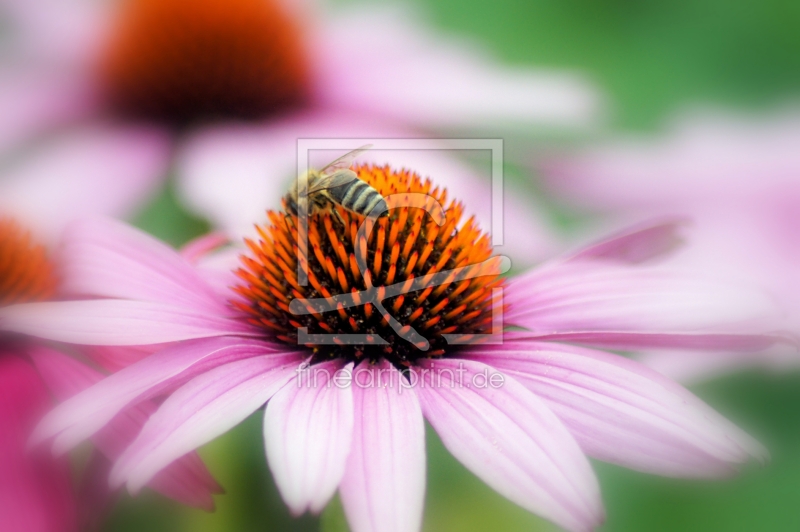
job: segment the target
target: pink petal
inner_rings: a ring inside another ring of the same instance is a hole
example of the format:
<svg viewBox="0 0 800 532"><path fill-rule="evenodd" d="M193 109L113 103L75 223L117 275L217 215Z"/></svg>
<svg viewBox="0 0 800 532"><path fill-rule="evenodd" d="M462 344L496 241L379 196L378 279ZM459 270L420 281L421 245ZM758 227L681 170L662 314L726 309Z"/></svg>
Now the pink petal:
<svg viewBox="0 0 800 532"><path fill-rule="evenodd" d="M66 79L63 74L50 71L5 69L0 75L0 116L4 117L0 125L0 158L4 159L11 153L38 135L49 131L87 113L93 107L85 80Z"/></svg>
<svg viewBox="0 0 800 532"><path fill-rule="evenodd" d="M222 488L211 475L195 451L182 456L162 470L149 481L148 485L157 491L181 503L210 511L214 509L213 494L223 492ZM113 462L120 458L126 448L133 443L150 417L158 410L158 404L152 401L145 401L124 410L93 436L91 440L99 450Z"/></svg>
<svg viewBox="0 0 800 532"><path fill-rule="evenodd" d="M152 344L143 346L83 346L82 351L86 356L99 366L110 373L112 373L131 365L165 348L168 344Z"/></svg>
<svg viewBox="0 0 800 532"><path fill-rule="evenodd" d="M340 491L342 502L352 532L417 532L421 525L425 487L425 454L424 423L418 400L413 390L407 387L401 388L402 375L385 361L374 366L363 364L354 371L353 393L355 417L352 445Z"/></svg>
<svg viewBox="0 0 800 532"><path fill-rule="evenodd" d="M210 314L225 315L230 313L226 300L208 285L188 260L170 247L151 236L125 223L109 219L87 219L71 223L64 235L60 258L63 269L62 289L65 293L83 296L94 296L158 302L197 309Z"/></svg>
<svg viewBox="0 0 800 532"><path fill-rule="evenodd" d="M93 73L91 69L103 45L117 6L112 3L87 1L83 0L65 2L50 0L40 0L34 3L23 0L3 0L3 14L8 16L8 23L11 28L13 50L21 61L68 70L73 77L90 77Z"/></svg>
<svg viewBox="0 0 800 532"><path fill-rule="evenodd" d="M636 359L645 365L664 375L670 379L686 385L698 383L716 377L740 372L757 368L763 368L771 372L795 371L800 363L795 349L782 349L778 348L759 352L726 352L714 353L679 350L649 350L640 354Z"/></svg>
<svg viewBox="0 0 800 532"><path fill-rule="evenodd" d="M121 456L112 470L111 479L112 484L127 483L129 490L135 494L160 471L177 459L229 430L262 406L296 373L301 359L299 353L288 353L282 356L261 356L233 362L215 368L196 377L170 395L145 424L141 432L134 442Z"/></svg>
<svg viewBox="0 0 800 532"><path fill-rule="evenodd" d="M127 406L171 390L210 369L236 360L269 355L280 357L285 349L255 340L222 337L183 342L171 346L111 375L90 388L59 405L43 419L33 437L34 441L42 441L49 438L57 437L55 444L58 450L64 451L90 437L108 423Z"/></svg>
<svg viewBox="0 0 800 532"><path fill-rule="evenodd" d="M502 345L472 349L469 358L492 366L515 378L545 402L568 428L584 450L593 457L635 469L671 476L704 476L731 473L731 464L745 461L751 453L763 459L763 450L746 437L726 432L729 423L723 421L696 397L655 372L630 359L590 349L532 341L508 340Z"/></svg>
<svg viewBox="0 0 800 532"><path fill-rule="evenodd" d="M221 492L221 488L210 474L196 453L190 453L175 462L154 478L151 484L154 489L182 503L212 511L214 507L212 494ZM30 355L40 373L50 389L59 400L63 401L102 380L105 376L73 358L48 348L39 346L31 350ZM145 401L123 411L93 437L91 442L110 460L116 460L122 452L135 438L150 415L157 410L157 405L151 401Z"/></svg>
<svg viewBox="0 0 800 532"><path fill-rule="evenodd" d="M0 356L0 514L2 530L34 532L77 532L75 501L68 460L54 457L44 450L30 450L27 445L28 438L36 422L50 405L50 399L43 383L32 366L14 353L2 352Z"/></svg>
<svg viewBox="0 0 800 532"><path fill-rule="evenodd" d="M597 482L589 462L567 429L546 404L516 381L479 362L443 359L424 363L414 370L420 380L414 389L418 393L425 416L435 429L450 452L469 469L499 493L528 510L542 516L571 531L591 531L603 521L604 515Z"/></svg>
<svg viewBox="0 0 800 532"><path fill-rule="evenodd" d="M443 38L401 9L368 9L362 6L329 21L313 35L313 56L318 60L318 97L323 105L388 117L430 129L467 126L487 129L487 124L515 123L528 125L572 127L585 126L599 116L599 95L579 74L551 70L504 67L473 44ZM342 27L357 27L359 31L342 34Z"/></svg>
<svg viewBox="0 0 800 532"><path fill-rule="evenodd" d="M763 293L694 274L655 268L632 268L603 263L568 262L541 268L514 278L504 293L509 308L504 317L506 323L524 327L543 338L613 346L623 348L686 346L707 349L729 349L732 345L744 349L776 341L759 334L775 326L777 313L772 302Z"/></svg>
<svg viewBox="0 0 800 532"><path fill-rule="evenodd" d="M566 157L554 158L544 164L546 177L552 187L574 202L596 209L633 209L644 213L656 211L691 212L713 211L717 205L734 205L751 206L771 190L791 190L800 169L800 158L796 149L800 136L800 116L795 110L777 109L775 113L764 115L755 121L751 116L692 111L674 119L671 130L661 139L624 138Z"/></svg>
<svg viewBox="0 0 800 532"><path fill-rule="evenodd" d="M157 191L166 175L170 155L171 141L165 131L132 127L97 126L80 130L74 130L45 144L42 148L12 165L4 172L0 207L21 218L37 232L50 237L72 218L90 215L128 216L134 213Z"/></svg>
<svg viewBox="0 0 800 532"><path fill-rule="evenodd" d="M182 257L192 264L196 264L209 254L229 243L229 239L224 233L218 232L213 232L194 239L182 246L180 253Z"/></svg>
<svg viewBox="0 0 800 532"><path fill-rule="evenodd" d="M593 260L603 260L618 261L631 264L636 264L663 257L680 247L684 242L680 232L689 222L684 219L667 219L641 223L624 229L615 235L583 248L573 255L566 259L570 261Z"/></svg>
<svg viewBox="0 0 800 532"><path fill-rule="evenodd" d="M264 421L264 434L267 456L272 473L286 503L295 515L299 515L308 510L317 513L323 509L335 492L345 473L346 458L350 451L353 429L353 395L351 387L338 385L333 376L340 370L352 375L352 365L343 369L341 363L329 362L312 366L303 371L272 398L267 406Z"/></svg>
<svg viewBox="0 0 800 532"><path fill-rule="evenodd" d="M228 335L255 335L255 331L243 322L192 309L188 307L149 302L107 299L99 300L48 302L15 305L0 309L0 329L73 344L122 346L166 343L183 340Z"/></svg>
<svg viewBox="0 0 800 532"><path fill-rule="evenodd" d="M574 343L613 349L640 351L644 349L687 349L705 351L714 351L759 352L779 343L786 345L791 342L791 338L770 334L702 333L685 333L681 331L662 332L654 331L588 331L573 331L561 333L544 333L530 335L530 338L545 341Z"/></svg>

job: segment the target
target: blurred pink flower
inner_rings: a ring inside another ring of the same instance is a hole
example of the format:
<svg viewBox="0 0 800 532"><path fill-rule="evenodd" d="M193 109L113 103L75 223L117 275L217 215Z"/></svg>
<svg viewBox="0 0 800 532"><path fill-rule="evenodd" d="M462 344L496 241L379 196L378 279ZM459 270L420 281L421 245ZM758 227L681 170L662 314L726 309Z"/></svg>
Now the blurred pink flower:
<svg viewBox="0 0 800 532"><path fill-rule="evenodd" d="M700 112L683 116L664 138L620 140L547 161L543 165L548 185L560 197L576 206L604 216L608 224L628 223L658 215L686 216L692 222L692 244L671 259L673 266L708 272L742 282L759 285L772 294L786 312L786 317L774 325L800 332L800 215L800 117L794 109L769 117L755 118L718 113ZM717 354L712 356L698 353L651 353L646 361L675 378L696 379L754 364L781 367L798 363L797 352L793 349L763 353Z"/></svg>
<svg viewBox="0 0 800 532"><path fill-rule="evenodd" d="M439 272L448 256L447 268L484 262L482 277L443 285L442 290L411 288L409 293L383 301L403 321L429 332L430 352L419 351L367 305L299 316L289 308L303 297L347 295L364 288L365 275L355 272L355 236L330 218L313 216L310 223L309 288L297 285L290 221L274 212L236 274L207 264L196 266L159 241L119 222L85 221L72 226L64 247L69 292L94 299L29 305L20 312L0 315L3 328L23 332L43 331L50 339L81 344L131 346L171 343L57 407L40 426L36 439L54 438L55 447L64 451L103 429L121 410L155 398L161 401L137 438L114 465L111 480L135 492L175 459L215 438L267 404L264 424L267 458L282 495L293 512L320 511L338 488L353 531L416 531L421 525L425 483L424 415L451 452L469 469L510 500L572 531L593 530L604 518L597 482L586 455L648 472L689 477L726 475L751 456L764 460L764 449L689 392L635 361L591 347L629 349L654 346L678 349L747 350L773 343L772 337L748 332L771 306L759 295L695 276L634 264L665 251L675 238L676 225L667 223L624 233L504 282L498 276L501 265L484 236L471 223L461 224L458 204L449 204L446 219L450 229L433 239L433 225L419 226L414 215L383 218L369 257L375 281L409 283L417 260L421 272ZM493 288L503 287L504 321L520 330L505 332L502 344L448 345L442 334L486 331L500 305ZM300 325L310 332L378 332L390 343L297 345ZM410 191L424 190L422 183L376 167L360 167L361 179L388 179L384 186ZM220 240L213 236L190 247L195 259ZM322 377L315 387L302 384L306 369ZM354 377L349 386L332 385L344 370Z"/></svg>
<svg viewBox="0 0 800 532"><path fill-rule="evenodd" d="M75 493L69 461L64 458L56 458L41 449L29 449L28 441L36 424L57 399L65 399L101 380L105 374L27 336L2 333L0 337L0 523L3 530L42 532L68 532L82 530L101 519L113 494L105 481L96 489ZM10 314L26 302L57 299L63 295L59 281L59 260L51 262L43 246L39 245L24 226L6 215L0 217L0 309ZM220 489L196 454L185 456L158 476L151 484L154 488L181 502L210 510L214 505L212 495ZM136 435L154 406L145 404L125 411L92 439L96 449L84 476L84 484L88 487L99 473L105 472ZM32 216L40 223L41 236L52 242L59 227L51 224L65 214L55 205L43 215L33 216L36 211L22 209L23 219L30 220ZM30 201L28 207L36 207L36 201Z"/></svg>
<svg viewBox="0 0 800 532"><path fill-rule="evenodd" d="M580 128L592 123L599 113L598 95L583 79L571 73L504 67L470 43L438 35L401 8L359 7L318 18L320 6L271 0L135 0L122 9L114 2L1 0L14 31L0 65L0 160L32 140L36 149L16 162L11 171L29 174L47 172L53 181L94 180L98 188L93 194L119 193L129 211L152 195L170 169L174 171L188 206L238 236L243 220L215 199L219 196L249 207L256 190L275 199L295 172L295 141L302 137L424 137L465 129L472 135L510 123L533 128ZM509 193L507 202L528 219L529 235L510 235L520 253L538 259L552 250L553 240L546 223ZM457 163L451 154L428 154L432 165ZM479 202L471 208L488 220L489 208ZM246 211L247 226L264 215ZM479 179L472 170L463 179Z"/></svg>
<svg viewBox="0 0 800 532"><path fill-rule="evenodd" d="M27 441L36 424L50 407L50 398L47 390L33 366L14 354L3 352L0 356L0 457L0 516L4 530L29 530L33 532L77 532L76 502L74 497L68 460L54 457L46 451L27 453Z"/></svg>

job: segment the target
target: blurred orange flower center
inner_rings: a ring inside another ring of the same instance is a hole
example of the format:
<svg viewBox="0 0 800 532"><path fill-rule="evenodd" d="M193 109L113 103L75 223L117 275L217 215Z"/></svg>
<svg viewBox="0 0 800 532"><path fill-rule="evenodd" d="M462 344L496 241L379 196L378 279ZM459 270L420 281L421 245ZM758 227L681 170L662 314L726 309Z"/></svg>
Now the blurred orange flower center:
<svg viewBox="0 0 800 532"><path fill-rule="evenodd" d="M243 265L237 273L242 282L236 290L243 298L233 303L249 315L251 323L264 329L265 334L291 344L298 344L298 328L306 328L309 335L364 335L368 340L354 344L305 342L319 361L332 358L386 360L401 368L421 357L441 356L458 346L448 345L443 334L473 335L490 333L492 321L493 289L503 284L488 236L479 229L472 218L462 225L463 205L453 200L448 203L446 191L432 186L430 180L423 180L415 173L374 166L355 167L359 177L385 196L406 193L426 194L446 209L442 226L423 208L398 207L381 217L367 237L358 232L364 217L337 207L340 217L319 211L309 217L308 228L307 287L298 284L298 233L296 216L283 212L269 212L270 225L259 228L259 241L248 240L250 254L242 257ZM293 301L330 297L353 293L356 305L321 312L309 305L307 314L297 314L289 308ZM391 327L388 318L364 298L370 287L374 287L382 306L406 331L412 327L430 343L424 351ZM414 285L414 279L439 273L444 276L436 282ZM454 269L474 269L477 275L470 278L458 277ZM366 272L358 266L357 252L366 257ZM387 289L403 286L398 295L386 297Z"/></svg>
<svg viewBox="0 0 800 532"><path fill-rule="evenodd" d="M53 268L47 257L44 247L33 242L30 234L20 227L18 223L8 217L0 217L0 305L37 301L46 299L55 292L56 280Z"/></svg>
<svg viewBox="0 0 800 532"><path fill-rule="evenodd" d="M298 28L279 3L269 0L131 0L123 9L100 66L101 80L108 99L114 110L128 115L180 124L203 119L234 118L253 119L277 113L302 103L308 92L308 65Z"/></svg>

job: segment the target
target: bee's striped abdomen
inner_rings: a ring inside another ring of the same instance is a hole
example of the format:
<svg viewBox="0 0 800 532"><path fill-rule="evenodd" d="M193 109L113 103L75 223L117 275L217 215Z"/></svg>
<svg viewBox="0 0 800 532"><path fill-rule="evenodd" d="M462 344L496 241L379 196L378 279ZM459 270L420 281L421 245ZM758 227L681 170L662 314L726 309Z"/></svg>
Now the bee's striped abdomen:
<svg viewBox="0 0 800 532"><path fill-rule="evenodd" d="M363 180L358 179L344 185L329 190L328 192L334 200L347 210L366 216L375 208L379 206L379 212L385 212L387 208L385 201L381 194Z"/></svg>

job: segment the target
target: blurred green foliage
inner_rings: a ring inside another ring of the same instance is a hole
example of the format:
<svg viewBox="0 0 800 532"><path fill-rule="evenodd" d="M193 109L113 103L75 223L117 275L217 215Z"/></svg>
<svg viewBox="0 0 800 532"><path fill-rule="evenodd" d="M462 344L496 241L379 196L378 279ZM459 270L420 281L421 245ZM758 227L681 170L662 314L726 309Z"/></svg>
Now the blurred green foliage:
<svg viewBox="0 0 800 532"><path fill-rule="evenodd" d="M442 27L485 40L504 60L516 63L563 68L576 68L588 74L610 97L612 122L617 126L642 128L655 126L678 106L700 102L757 105L769 105L777 99L795 96L800 85L800 2L788 0L496 0L489 2L450 0L429 0L422 3Z"/></svg>
<svg viewBox="0 0 800 532"><path fill-rule="evenodd" d="M482 40L506 62L582 70L606 92L612 104L612 124L617 128L654 128L681 106L704 102L753 106L766 105L797 94L800 83L800 2L784 0L681 0L657 1L607 0L495 0L488 2L453 0L428 0L423 7L443 29ZM720 379L695 389L699 394L765 442L773 453L773 464L765 468L748 468L737 478L729 481L703 482L658 478L596 463L608 512L607 532L800 531L800 375L750 373ZM209 514L177 506L151 493L121 502L106 527L108 531L232 532L303 531L344 532L348 528L338 499L318 518L292 519L281 502L264 460L259 413L238 427L204 448L201 453L228 493L218 497L217 513ZM552 526L506 501L460 466L428 427L428 488L425 519L425 532L525 532L554 530ZM138 225L177 246L206 231L209 225L181 210L169 188L135 219ZM562 212L564 220L574 215Z"/></svg>

